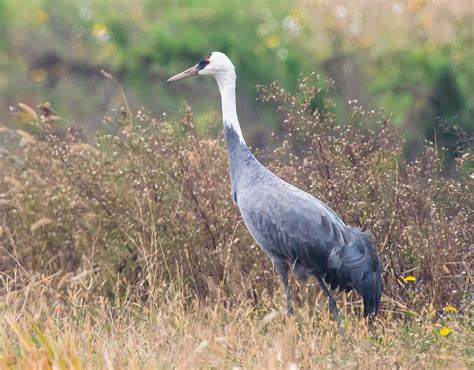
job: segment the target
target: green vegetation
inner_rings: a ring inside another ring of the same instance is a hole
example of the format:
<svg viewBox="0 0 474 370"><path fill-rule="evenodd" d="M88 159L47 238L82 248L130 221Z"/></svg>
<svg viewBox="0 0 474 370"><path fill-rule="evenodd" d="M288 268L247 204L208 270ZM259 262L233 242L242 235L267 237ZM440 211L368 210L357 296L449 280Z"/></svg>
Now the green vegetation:
<svg viewBox="0 0 474 370"><path fill-rule="evenodd" d="M213 121L211 112L219 112L213 81L192 81L169 89L164 82L167 77L197 61L209 51L218 50L226 52L237 66L241 119L251 143L258 147L266 146L268 132L282 130L282 123L269 107L254 104L255 84L268 84L274 80L294 93L299 74L313 72L334 80L337 106L336 114L341 121L351 115L344 102L357 99L367 110L383 107L394 115L393 120L407 140L406 153L412 156L420 153L424 137L442 146L457 146L457 136L441 126L458 125L471 133L473 129L474 95L469 83L474 77L471 65L474 55L473 14L469 1L451 4L416 0L396 3L359 2L342 5L322 2L274 1L149 1L141 0L132 2L44 0L1 0L0 71L0 121L15 125L7 108L20 100L33 107L48 100L61 115L81 124L91 132L97 128L102 117L113 107L118 108L123 102L114 85L100 76L99 71L103 67L123 84L133 109L144 107L155 115L178 111L184 96L195 108L196 124L203 129Z"/></svg>

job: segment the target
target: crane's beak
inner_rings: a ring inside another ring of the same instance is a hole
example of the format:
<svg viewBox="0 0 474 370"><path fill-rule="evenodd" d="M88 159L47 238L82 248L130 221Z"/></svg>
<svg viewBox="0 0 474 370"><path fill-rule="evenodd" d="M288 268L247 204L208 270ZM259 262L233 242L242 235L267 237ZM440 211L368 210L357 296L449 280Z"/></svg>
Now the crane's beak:
<svg viewBox="0 0 474 370"><path fill-rule="evenodd" d="M180 73L173 76L166 81L169 82L170 82L179 80L193 76L198 74L199 70L196 65Z"/></svg>

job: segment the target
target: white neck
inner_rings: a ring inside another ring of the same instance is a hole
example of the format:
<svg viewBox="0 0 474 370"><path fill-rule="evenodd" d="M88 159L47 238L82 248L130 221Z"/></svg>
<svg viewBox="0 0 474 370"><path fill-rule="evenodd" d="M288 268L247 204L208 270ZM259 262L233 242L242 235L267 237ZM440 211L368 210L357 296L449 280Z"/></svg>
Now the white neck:
<svg viewBox="0 0 474 370"><path fill-rule="evenodd" d="M228 127L234 129L240 138L241 142L245 143L240 126L237 115L236 109L235 86L236 77L235 72L232 70L227 72L216 75L215 76L219 89L221 97L222 104L223 124Z"/></svg>

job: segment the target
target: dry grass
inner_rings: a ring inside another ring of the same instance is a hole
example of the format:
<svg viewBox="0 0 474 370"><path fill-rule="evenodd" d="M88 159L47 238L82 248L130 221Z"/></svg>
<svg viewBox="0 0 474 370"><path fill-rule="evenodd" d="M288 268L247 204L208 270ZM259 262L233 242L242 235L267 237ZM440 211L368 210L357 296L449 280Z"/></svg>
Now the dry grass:
<svg viewBox="0 0 474 370"><path fill-rule="evenodd" d="M348 334L346 340L338 334L335 323L329 319L324 299L318 299L315 305L308 301L298 308L295 318L287 318L282 310L275 309L274 302L267 297L257 306L244 299L232 308L225 308L221 301L203 302L186 296L179 285L168 288L160 300L145 306L127 297L119 303L114 303L102 296L91 297L86 291L94 279L93 275L82 277L58 274L54 276L29 276L19 288L13 280L0 308L0 368L38 369L57 368L212 368L373 368L467 368L472 364L469 349L472 333L464 322L468 319L457 313L446 315L442 322L432 318L417 316L411 320L383 319L372 329L349 313L345 324ZM449 327L453 332L445 338L438 335L442 325Z"/></svg>
<svg viewBox="0 0 474 370"><path fill-rule="evenodd" d="M340 337L327 312L327 304L313 284L301 286L295 281L296 318L287 318L277 306L283 303L278 278L263 253L255 246L230 200L226 155L222 139L196 133L190 109L186 109L180 122L153 119L139 111L132 120L126 109L104 122L103 130L91 141L75 128L63 124L47 105L36 110L20 105L19 119L33 121L27 131L2 128L1 133L17 143L0 150L0 292L1 296L0 366L22 368L180 367L252 368L395 367L468 367L472 352L468 345L473 331L468 320L472 315L472 200L469 186L473 183L464 166L473 157L468 148L462 148L451 177L445 177L442 149L428 142L422 155L411 163L401 157L403 141L382 112L366 112L356 104L349 122L337 123L331 111L332 103L314 75L301 80L299 93L294 97L275 85L260 89L262 101L272 102L283 117L285 142L275 153L259 153L276 173L325 201L349 223L369 228L374 234L385 271L382 310L375 328L370 329L359 320L361 303L356 294L336 296L346 318L347 340ZM448 305L455 306L455 313L445 309ZM415 282L403 279L414 274Z"/></svg>

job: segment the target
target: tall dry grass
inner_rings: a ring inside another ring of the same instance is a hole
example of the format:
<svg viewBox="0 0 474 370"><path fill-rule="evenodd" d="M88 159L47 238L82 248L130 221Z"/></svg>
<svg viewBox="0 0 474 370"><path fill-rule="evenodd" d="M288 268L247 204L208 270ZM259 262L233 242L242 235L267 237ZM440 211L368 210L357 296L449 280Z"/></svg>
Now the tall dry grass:
<svg viewBox="0 0 474 370"><path fill-rule="evenodd" d="M470 255L472 213L469 176L462 170L473 153L460 153L455 176L444 176L443 149L429 142L421 156L411 163L401 159L402 140L383 112L366 112L354 103L352 117L346 122L336 122L331 110L333 103L314 75L301 80L298 94L292 97L276 85L260 88L261 100L274 104L285 124L284 141L275 153L261 152L258 156L279 175L324 200L349 223L373 231L384 268L384 293L381 317L374 332L370 332L357 318L362 303L356 295L339 295L349 333L347 342L335 335L333 323L327 317L326 304L315 284L296 285L297 320L285 320L278 307L284 303L279 294L280 284L268 260L250 238L231 199L223 139L196 132L190 109L186 107L179 122L163 117L157 120L139 111L132 119L126 110L104 120L102 130L90 139L76 127L65 124L46 104L34 110L22 105L20 115L33 123L20 131L4 128L0 134L18 143L1 149L0 206L0 259L3 327L2 350L5 361L16 361L19 367L29 367L27 361L83 366L139 366L148 363L160 366L277 367L294 363L303 367L384 365L411 366L416 352L418 363L467 364L468 317L472 312L472 269ZM453 333L444 338L437 331L448 324ZM456 314L445 310L448 304L456 308Z"/></svg>
<svg viewBox="0 0 474 370"><path fill-rule="evenodd" d="M91 298L88 289L94 284L92 276L30 275L21 274L24 280L22 289L4 292L0 317L2 324L0 335L0 368L37 369L69 369L128 368L132 369L179 368L257 368L261 369L336 368L449 368L464 369L472 365L472 354L469 349L472 333L466 326L467 315L456 313L446 314L442 321L434 323L432 318L421 315L414 320L403 324L398 320L379 320L375 329L370 330L364 322L353 317L346 321L347 339L340 336L324 305L306 301L299 308L294 318L288 318L283 309L276 312L272 296L264 297L257 308L250 300L243 300L229 309L221 301L207 302L189 297L184 286L178 284L168 288L158 300L143 306L129 295L117 302L100 295ZM440 336L440 331L447 327L453 331L446 337Z"/></svg>

